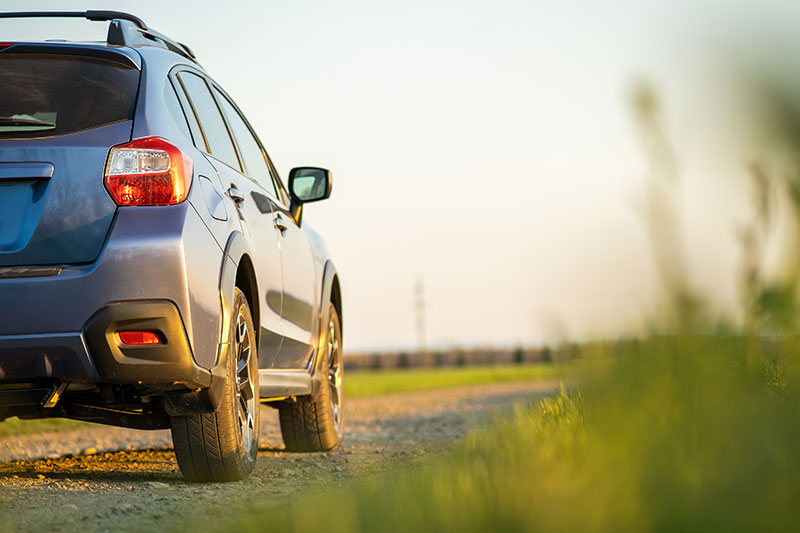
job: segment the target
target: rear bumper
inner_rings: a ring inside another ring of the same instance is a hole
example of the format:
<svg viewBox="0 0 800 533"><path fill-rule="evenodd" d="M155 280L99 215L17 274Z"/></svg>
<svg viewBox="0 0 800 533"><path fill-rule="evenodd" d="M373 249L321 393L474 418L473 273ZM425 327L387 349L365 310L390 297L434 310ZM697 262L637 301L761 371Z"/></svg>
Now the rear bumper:
<svg viewBox="0 0 800 533"><path fill-rule="evenodd" d="M193 389L209 387L212 380L211 371L196 364L190 348L184 325L177 307L171 302L163 300L118 302L105 306L94 314L80 332L67 334L12 335L0 336L0 381L52 381L86 383L107 383L161 385L169 387L180 385ZM156 331L164 341L162 345L126 346L119 339L117 332L132 329Z"/></svg>
<svg viewBox="0 0 800 533"><path fill-rule="evenodd" d="M99 375L88 352L83 332L71 333L42 334L32 335L8 335L0 336L0 381L13 381L39 379L60 379L71 382L95 382L99 380Z"/></svg>

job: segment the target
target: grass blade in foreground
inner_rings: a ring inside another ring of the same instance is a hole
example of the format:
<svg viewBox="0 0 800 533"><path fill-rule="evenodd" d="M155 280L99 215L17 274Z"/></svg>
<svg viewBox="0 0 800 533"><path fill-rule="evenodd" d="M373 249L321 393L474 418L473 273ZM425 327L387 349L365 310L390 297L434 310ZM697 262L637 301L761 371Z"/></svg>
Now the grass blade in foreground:
<svg viewBox="0 0 800 533"><path fill-rule="evenodd" d="M580 395L566 393L520 410L512 417L472 436L444 461L433 465L419 465L376 482L345 487L264 515L240 518L236 525L255 531L268 523L273 531L307 531L323 523L334 531L391 531L676 530L793 530L800 519L800 467L798 409L800 394L796 382L798 346L793 340L769 346L769 353L752 353L752 344L740 338L668 336L620 344L607 354L615 358L597 378L585 384Z"/></svg>

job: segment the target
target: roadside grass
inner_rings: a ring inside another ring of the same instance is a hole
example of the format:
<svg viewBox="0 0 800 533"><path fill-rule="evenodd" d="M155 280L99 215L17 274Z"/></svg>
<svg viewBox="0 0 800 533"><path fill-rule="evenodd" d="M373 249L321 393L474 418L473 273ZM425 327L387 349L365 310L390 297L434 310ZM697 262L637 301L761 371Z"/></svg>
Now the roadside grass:
<svg viewBox="0 0 800 533"><path fill-rule="evenodd" d="M338 532L403 531L631 531L707 530L722 531L795 530L800 522L800 416L800 342L793 338L771 343L740 337L674 335L619 343L592 357L599 362L596 371L583 375L580 391L559 394L520 408L511 416L473 434L442 461L415 464L375 480L362 480L327 493L310 495L281 508L255 503L250 512L224 524L224 529L289 531L316 530L322 525Z"/></svg>
<svg viewBox="0 0 800 533"><path fill-rule="evenodd" d="M57 418L43 419L23 420L16 417L12 417L0 423L0 438L26 434L60 432L83 428L97 426L94 424L74 420Z"/></svg>
<svg viewBox="0 0 800 533"><path fill-rule="evenodd" d="M355 398L403 392L410 392L473 385L549 379L558 379L564 372L563 368L556 365L544 363L540 364L492 365L381 370L362 370L346 373L344 379L346 398Z"/></svg>

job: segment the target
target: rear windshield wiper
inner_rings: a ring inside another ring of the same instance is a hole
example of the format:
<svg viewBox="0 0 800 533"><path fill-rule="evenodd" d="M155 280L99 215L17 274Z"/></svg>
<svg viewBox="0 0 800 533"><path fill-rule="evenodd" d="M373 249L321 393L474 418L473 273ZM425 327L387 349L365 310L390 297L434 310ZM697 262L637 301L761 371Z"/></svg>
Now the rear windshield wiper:
<svg viewBox="0 0 800 533"><path fill-rule="evenodd" d="M45 121L37 119L12 117L8 116L0 116L0 126L32 126L55 127L55 123Z"/></svg>

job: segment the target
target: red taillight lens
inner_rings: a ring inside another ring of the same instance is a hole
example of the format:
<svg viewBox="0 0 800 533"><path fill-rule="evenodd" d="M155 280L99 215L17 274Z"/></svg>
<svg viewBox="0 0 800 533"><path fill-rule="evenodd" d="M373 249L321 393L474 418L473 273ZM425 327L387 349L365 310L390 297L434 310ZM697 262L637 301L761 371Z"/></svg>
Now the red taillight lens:
<svg viewBox="0 0 800 533"><path fill-rule="evenodd" d="M146 137L113 147L110 150L104 174L105 186L118 206L170 205L180 203L186 199L192 181L193 165L191 158L175 146L160 137Z"/></svg>
<svg viewBox="0 0 800 533"><path fill-rule="evenodd" d="M163 344L163 341L157 333L149 331L122 331L118 333L121 343L128 345L152 345Z"/></svg>
<svg viewBox="0 0 800 533"><path fill-rule="evenodd" d="M10 42L0 42L0 51L1 51L14 45L16 43Z"/></svg>

